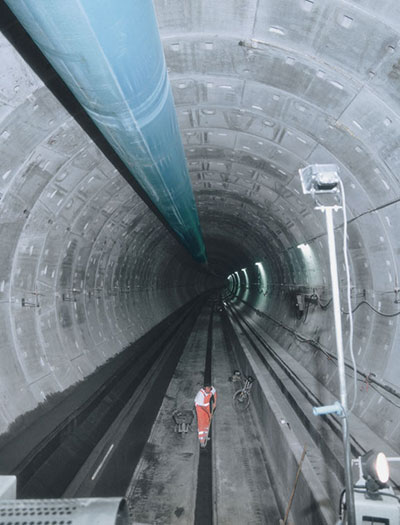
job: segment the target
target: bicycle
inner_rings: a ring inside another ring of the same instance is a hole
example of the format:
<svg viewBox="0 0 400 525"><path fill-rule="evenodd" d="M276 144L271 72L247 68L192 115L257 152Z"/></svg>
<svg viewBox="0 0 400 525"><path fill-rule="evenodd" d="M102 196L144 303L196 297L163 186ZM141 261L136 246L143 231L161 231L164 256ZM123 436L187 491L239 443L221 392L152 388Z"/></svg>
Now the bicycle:
<svg viewBox="0 0 400 525"><path fill-rule="evenodd" d="M245 380L243 387L235 392L233 396L233 403L234 407L237 411L241 412L245 410L249 407L250 401L250 393L254 380L253 376L247 376Z"/></svg>

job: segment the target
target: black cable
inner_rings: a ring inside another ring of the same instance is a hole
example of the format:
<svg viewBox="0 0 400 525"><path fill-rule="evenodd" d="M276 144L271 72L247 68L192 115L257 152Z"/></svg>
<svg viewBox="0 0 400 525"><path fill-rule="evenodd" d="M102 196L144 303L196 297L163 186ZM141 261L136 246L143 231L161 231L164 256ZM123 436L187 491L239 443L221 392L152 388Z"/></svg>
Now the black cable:
<svg viewBox="0 0 400 525"><path fill-rule="evenodd" d="M343 502L343 498L347 490L343 489L340 495L339 502L339 519L342 520L343 516L343 509L344 507Z"/></svg>
<svg viewBox="0 0 400 525"><path fill-rule="evenodd" d="M361 305L365 304L371 308L375 313L384 317L394 317L400 315L400 311L396 312L390 313L381 312L378 310L366 300L362 300L361 302L357 304L351 312L354 313ZM321 302L318 298L318 303L321 308L321 309L326 310L330 305L332 301L332 297L326 304L321 303ZM341 309L341 312L346 315L349 315L350 312L346 311L343 309Z"/></svg>
<svg viewBox="0 0 400 525"><path fill-rule="evenodd" d="M384 317L395 317L399 315L400 315L400 311L392 313L389 313L381 312L371 305L368 301L364 300L363 299L353 310L352 308L352 313L354 313L361 305L365 304L369 306L375 313ZM350 312L348 312L342 309L342 313L349 315Z"/></svg>
<svg viewBox="0 0 400 525"><path fill-rule="evenodd" d="M321 308L321 309L325 310L329 307L333 300L333 298L332 298L325 304L321 303L321 302L318 297L318 303Z"/></svg>
<svg viewBox="0 0 400 525"><path fill-rule="evenodd" d="M400 409L400 405L399 405L393 401L379 390L376 387L376 386L370 383L369 383L372 389L373 389L381 396L387 401L391 404L395 406L395 407Z"/></svg>
<svg viewBox="0 0 400 525"><path fill-rule="evenodd" d="M274 318L255 308L246 301L240 299L240 301L248 306L260 316L270 320L290 333L298 340L303 343L309 344L313 346L320 351L330 360L337 360L337 357L326 350L319 343L313 339L309 339L299 334L294 330L286 326L282 323L280 321L276 321ZM390 394L399 399L400 399L400 393L395 391L390 387L386 386L371 378L370 377L369 382L371 386L374 384L378 387L386 391ZM378 393L388 401L392 403L396 407L400 408L397 404L391 401L378 390L375 388L376 392ZM358 370L357 373L365 379L369 376L368 375ZM352 369L352 365L345 363L345 366Z"/></svg>

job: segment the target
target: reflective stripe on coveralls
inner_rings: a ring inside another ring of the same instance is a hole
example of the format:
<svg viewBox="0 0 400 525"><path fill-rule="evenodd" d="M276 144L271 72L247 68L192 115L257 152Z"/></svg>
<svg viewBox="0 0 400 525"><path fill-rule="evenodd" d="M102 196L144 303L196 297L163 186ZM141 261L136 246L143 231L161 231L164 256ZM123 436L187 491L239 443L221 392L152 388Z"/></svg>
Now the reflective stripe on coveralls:
<svg viewBox="0 0 400 525"><path fill-rule="evenodd" d="M198 423L198 438L202 444L206 441L208 435L211 416L210 415L209 407L197 405L196 407L196 411Z"/></svg>

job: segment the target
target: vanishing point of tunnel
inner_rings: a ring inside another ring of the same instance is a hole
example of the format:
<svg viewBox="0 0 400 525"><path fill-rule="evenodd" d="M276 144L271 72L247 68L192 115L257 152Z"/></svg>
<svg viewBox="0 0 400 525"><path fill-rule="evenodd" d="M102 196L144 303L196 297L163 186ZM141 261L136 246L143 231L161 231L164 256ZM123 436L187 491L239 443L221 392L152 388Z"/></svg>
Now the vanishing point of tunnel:
<svg viewBox="0 0 400 525"><path fill-rule="evenodd" d="M336 523L347 473L341 414L313 415L313 407L343 402L336 326L341 322L349 434L347 441L352 460L373 449L393 458L400 455L400 232L400 1L394 0L67 0L2 0L0 6L0 373L0 475L17 477L17 500L67 498L126 498L131 524L235 525L262 524L330 525ZM333 296L332 262L324 210L313 192L306 194L298 171L313 165L335 165L342 185L320 198L332 199L340 310ZM216 387L217 398L206 448L200 447L193 399L206 382ZM235 406L234 396L252 376L247 406ZM392 462L390 477L395 496L399 494L400 463ZM188 413L188 427L179 427L179 416ZM0 507L0 523L23 523L5 519ZM354 484L359 470L353 467Z"/></svg>

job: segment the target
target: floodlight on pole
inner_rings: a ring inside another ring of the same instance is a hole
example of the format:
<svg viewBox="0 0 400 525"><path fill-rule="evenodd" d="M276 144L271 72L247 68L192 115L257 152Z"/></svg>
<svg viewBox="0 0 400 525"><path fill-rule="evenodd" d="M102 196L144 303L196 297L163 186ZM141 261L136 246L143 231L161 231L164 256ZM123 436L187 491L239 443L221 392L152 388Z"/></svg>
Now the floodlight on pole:
<svg viewBox="0 0 400 525"><path fill-rule="evenodd" d="M313 164L315 165L310 165L303 169L299 169L303 192L304 194L329 193L339 193L339 182L338 167L333 164Z"/></svg>
<svg viewBox="0 0 400 525"><path fill-rule="evenodd" d="M317 205L316 208L325 213L328 241L333 306L337 352L340 395L340 408L335 411L342 419L342 429L345 460L345 479L348 525L356 525L351 464L351 456L347 415L347 397L343 342L342 334L341 313L336 251L334 234L333 211L338 211L342 207L337 200L332 204L321 204L320 199L320 194L336 194L340 196L341 183L338 172L340 168L333 164L314 164L299 170L303 193L312 195ZM320 407L320 414L332 413L332 410L324 410L332 407Z"/></svg>
<svg viewBox="0 0 400 525"><path fill-rule="evenodd" d="M367 482L370 478L377 484L378 488L386 485L389 480L389 474L390 474L388 461L386 456L383 452L375 453L372 449L368 452L360 457L360 467L362 475Z"/></svg>
<svg viewBox="0 0 400 525"><path fill-rule="evenodd" d="M359 478L354 488L355 510L356 525L362 525L366 523L377 523L396 525L400 524L400 506L399 501L390 483L390 477L389 462L400 462L400 457L386 457L384 453L371 450L351 462L354 466L358 466L359 474ZM339 503L341 523L347 523L347 507L346 494L343 492Z"/></svg>

